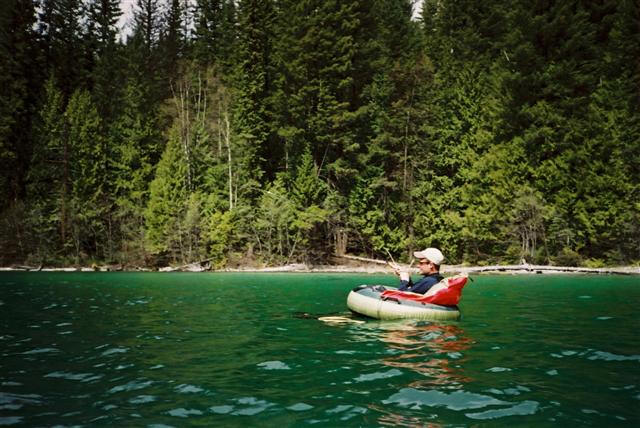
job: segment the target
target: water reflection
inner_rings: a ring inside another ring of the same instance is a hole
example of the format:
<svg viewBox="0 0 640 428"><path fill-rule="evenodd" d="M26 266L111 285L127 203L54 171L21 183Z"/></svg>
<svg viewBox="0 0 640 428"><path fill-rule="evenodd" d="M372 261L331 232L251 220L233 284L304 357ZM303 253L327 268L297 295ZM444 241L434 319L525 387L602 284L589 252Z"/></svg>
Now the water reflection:
<svg viewBox="0 0 640 428"><path fill-rule="evenodd" d="M461 391L472 379L465 375L463 365L466 358L465 354L475 342L457 325L449 324L437 324L404 320L397 322L383 322L371 325L375 332L375 336L386 345L385 356L379 361L382 365L405 372L409 371L421 375L400 389L410 391L437 391L448 390ZM439 427L437 413L424 413L418 416L395 412L395 406L383 406L372 404L368 407L379 415L378 423L383 426L422 426Z"/></svg>
<svg viewBox="0 0 640 428"><path fill-rule="evenodd" d="M444 426L436 422L427 422L426 419L437 419L437 415L434 414L430 415L425 414L425 415L419 417L391 412L385 406L371 405L370 409L380 414L377 420L381 426L408 427L440 428L440 427Z"/></svg>
<svg viewBox="0 0 640 428"><path fill-rule="evenodd" d="M402 369L409 369L425 377L412 382L408 386L414 388L420 388L438 386L439 388L458 389L471 380L465 375L461 364L465 359L464 352L472 346L473 340L465 335L464 331L457 325L404 322L380 325L379 339L388 345L388 356L382 359L381 363L387 366Z"/></svg>

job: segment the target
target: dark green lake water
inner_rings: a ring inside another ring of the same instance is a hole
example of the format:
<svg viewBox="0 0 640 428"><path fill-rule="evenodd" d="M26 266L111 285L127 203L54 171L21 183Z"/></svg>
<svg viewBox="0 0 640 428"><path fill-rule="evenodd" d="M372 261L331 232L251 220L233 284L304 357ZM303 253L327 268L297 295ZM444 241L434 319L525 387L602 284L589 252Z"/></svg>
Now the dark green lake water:
<svg viewBox="0 0 640 428"><path fill-rule="evenodd" d="M459 322L382 322L370 320L363 324L330 325L301 315L347 314L346 299L349 290L362 283L396 285L393 276L312 274L1 273L0 278L0 426L237 426L461 426L638 426L640 419L639 277L624 276L478 276L465 289L460 307L464 317Z"/></svg>

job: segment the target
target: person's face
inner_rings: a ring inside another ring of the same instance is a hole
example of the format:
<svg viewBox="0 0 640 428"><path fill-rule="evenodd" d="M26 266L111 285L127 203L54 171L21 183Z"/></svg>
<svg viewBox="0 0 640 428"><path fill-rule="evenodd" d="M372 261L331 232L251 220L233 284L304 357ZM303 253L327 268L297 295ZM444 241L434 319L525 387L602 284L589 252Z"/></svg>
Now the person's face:
<svg viewBox="0 0 640 428"><path fill-rule="evenodd" d="M426 259L421 259L418 263L418 265L419 269L422 274L426 274L431 273L434 268L434 267L433 263Z"/></svg>

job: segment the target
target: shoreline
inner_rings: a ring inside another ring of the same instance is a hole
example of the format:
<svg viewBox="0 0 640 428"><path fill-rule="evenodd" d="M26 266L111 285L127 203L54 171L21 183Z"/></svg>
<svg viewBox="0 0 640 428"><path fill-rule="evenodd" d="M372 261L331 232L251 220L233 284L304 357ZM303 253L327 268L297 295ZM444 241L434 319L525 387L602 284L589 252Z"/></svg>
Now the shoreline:
<svg viewBox="0 0 640 428"><path fill-rule="evenodd" d="M192 264L176 267L167 267L156 269L141 267L125 267L117 265L86 267L44 267L20 266L0 267L0 272L148 272L169 273L173 272L246 273L348 273L375 274L392 274L391 268L385 265L375 264L364 264L317 265L293 264L271 267L245 267L218 269L211 269L208 265L197 262ZM523 265L516 265L464 266L460 265L442 265L440 272L444 275L467 274L509 274L513 275L530 274L605 274L640 275L640 266L627 266L595 268L521 264ZM413 275L419 273L418 268L409 268Z"/></svg>

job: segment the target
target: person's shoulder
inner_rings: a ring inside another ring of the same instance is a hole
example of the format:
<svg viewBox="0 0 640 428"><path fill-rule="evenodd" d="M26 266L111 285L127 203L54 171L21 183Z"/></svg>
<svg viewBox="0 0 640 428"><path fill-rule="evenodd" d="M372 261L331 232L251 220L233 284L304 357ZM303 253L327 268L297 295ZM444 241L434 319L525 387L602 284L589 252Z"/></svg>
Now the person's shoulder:
<svg viewBox="0 0 640 428"><path fill-rule="evenodd" d="M445 278L439 273L432 273L425 278L427 278L431 281L438 282L442 281Z"/></svg>

